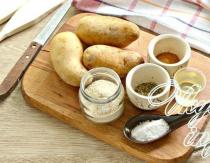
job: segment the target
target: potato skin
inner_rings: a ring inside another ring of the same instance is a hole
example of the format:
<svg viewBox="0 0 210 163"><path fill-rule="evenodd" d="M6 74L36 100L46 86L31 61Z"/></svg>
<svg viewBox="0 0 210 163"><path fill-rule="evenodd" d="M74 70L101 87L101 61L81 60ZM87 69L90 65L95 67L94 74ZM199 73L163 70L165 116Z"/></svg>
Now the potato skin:
<svg viewBox="0 0 210 163"><path fill-rule="evenodd" d="M52 64L56 72L60 77L63 81L70 85L78 87L80 85L80 81L84 73L87 71L81 62L82 62L83 49L82 44L79 39L74 33L70 32L63 32L58 34L53 38L53 39L51 43L51 52L50 50Z"/></svg>
<svg viewBox="0 0 210 163"><path fill-rule="evenodd" d="M115 46L120 48L125 47L138 38L140 34L140 31L137 25L128 21L119 18L108 16L93 15L89 16L86 16L80 19L79 22L76 32L76 33L81 40L88 45L94 45L101 44Z"/></svg>
<svg viewBox="0 0 210 163"><path fill-rule="evenodd" d="M105 45L95 45L88 48L84 51L83 58L83 62L86 68L90 69L98 67L107 67L112 69L116 71L121 78L125 77L129 71L130 70L137 65L143 63L144 61L140 54L136 52L127 50L123 50L119 48L114 47Z"/></svg>

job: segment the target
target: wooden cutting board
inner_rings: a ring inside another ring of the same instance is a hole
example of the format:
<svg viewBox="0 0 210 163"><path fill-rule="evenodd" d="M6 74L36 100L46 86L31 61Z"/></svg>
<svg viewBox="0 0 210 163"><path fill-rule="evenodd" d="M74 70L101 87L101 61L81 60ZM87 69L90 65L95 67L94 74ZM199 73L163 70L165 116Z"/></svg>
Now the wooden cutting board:
<svg viewBox="0 0 210 163"><path fill-rule="evenodd" d="M78 89L65 84L56 74L51 64L49 57L49 44L47 44L31 65L25 75L22 82L22 91L25 99L30 105L39 109L71 125L76 128L93 136L100 140L104 141L109 144L129 153L130 154L138 158L152 162L158 163L165 162L182 162L188 158L192 154L193 150L191 147L183 147L183 139L190 130L185 126L181 127L166 137L158 141L144 145L135 144L127 140L123 135L122 129L127 120L133 116L138 114L142 114L143 112L133 106L126 96L125 107L125 111L122 117L116 121L109 124L95 124L85 118L80 109L78 98ZM206 74L208 81L206 89L202 93L200 97L202 99L208 99L210 87L210 72L207 68L210 62L210 59L194 51L193 50L190 65L201 70ZM142 30L140 39L131 44L128 48L136 51L143 55L145 60L146 60L148 42L154 37L154 35ZM87 13L82 13L71 18L61 27L60 31L74 31L80 18L89 14ZM204 117L199 125L199 129L203 129L207 121L207 117ZM163 114L165 108L161 108L154 112ZM152 113L151 111L146 113Z"/></svg>

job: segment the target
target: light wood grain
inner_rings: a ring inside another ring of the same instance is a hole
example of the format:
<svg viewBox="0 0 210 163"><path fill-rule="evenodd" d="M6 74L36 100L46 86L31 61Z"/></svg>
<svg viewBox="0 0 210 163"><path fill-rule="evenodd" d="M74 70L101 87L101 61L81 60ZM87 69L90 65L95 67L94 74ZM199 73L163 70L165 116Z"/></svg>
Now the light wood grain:
<svg viewBox="0 0 210 163"><path fill-rule="evenodd" d="M69 163L73 162L78 163L111 163L138 163L136 162L142 163L143 162L102 142L84 133L65 124L60 121L45 114L27 105L21 95L20 87L17 87L10 97L7 98L6 101L0 102L0 163ZM0 44L0 81L2 81L5 76L17 60L22 54L32 40L46 23L52 15L49 16L37 25L6 40ZM201 158L199 153L195 153L187 163L210 163L210 158L202 159ZM209 122L205 130L210 132L210 124ZM67 16L71 16L76 11L71 11Z"/></svg>
<svg viewBox="0 0 210 163"><path fill-rule="evenodd" d="M55 73L49 58L49 45L47 45L34 61L26 73L22 83L22 88L25 99L31 105L79 129L124 151L138 158L157 163L168 162L182 162L190 156L192 152L192 148L183 146L183 141L189 130L187 126L184 126L178 129L168 136L156 142L145 145L141 145L129 142L123 135L122 129L127 120L133 116L142 113L139 109L135 108L126 97L125 111L124 115L118 120L110 124L98 125L91 122L84 117L81 112L78 100L78 89L65 84ZM146 52L149 41L155 36L143 31L142 30L140 38L127 48L139 52L146 59ZM203 67L207 66L206 61L210 62L209 58L202 56L198 56L199 54L193 51L193 56L190 62L190 66L196 67L203 70ZM83 17L90 14L80 14L73 17L66 22L59 32L62 31L73 31L76 29L78 21ZM208 85L204 92L202 92L201 97L203 99L207 98L209 93ZM201 129L205 124L206 118L205 116L199 126ZM157 112L163 114L165 108L160 108ZM210 79L210 71L206 71L207 78Z"/></svg>

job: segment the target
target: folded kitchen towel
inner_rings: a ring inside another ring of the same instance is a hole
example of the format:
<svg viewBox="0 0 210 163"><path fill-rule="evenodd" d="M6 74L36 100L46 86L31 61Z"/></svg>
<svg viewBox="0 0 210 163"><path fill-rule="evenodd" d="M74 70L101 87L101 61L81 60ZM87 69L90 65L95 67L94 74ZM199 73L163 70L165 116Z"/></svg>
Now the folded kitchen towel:
<svg viewBox="0 0 210 163"><path fill-rule="evenodd" d="M210 10L210 0L187 0L190 2L194 3L203 7Z"/></svg>
<svg viewBox="0 0 210 163"><path fill-rule="evenodd" d="M185 1L181 0L100 0L75 0L75 6L80 10L91 12L118 16L122 16L122 17L152 31L160 34L169 33L178 34L187 40L193 48L197 49L206 53L210 54L210 0L189 0Z"/></svg>

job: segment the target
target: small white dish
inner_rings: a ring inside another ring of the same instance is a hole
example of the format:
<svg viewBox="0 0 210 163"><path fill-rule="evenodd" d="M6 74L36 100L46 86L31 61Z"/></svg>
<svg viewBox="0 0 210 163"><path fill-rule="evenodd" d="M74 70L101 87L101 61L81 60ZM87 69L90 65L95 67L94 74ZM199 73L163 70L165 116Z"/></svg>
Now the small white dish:
<svg viewBox="0 0 210 163"><path fill-rule="evenodd" d="M171 34L163 34L153 38L150 42L148 48L148 62L152 63L157 64L166 69L171 77L172 79L177 70L186 67L191 57L191 49L188 42L184 40L184 39L177 35ZM156 58L157 55L165 52L169 52L177 55L180 61L176 63L172 64L167 64L162 62Z"/></svg>
<svg viewBox="0 0 210 163"><path fill-rule="evenodd" d="M167 71L163 68L162 67L155 64L150 63L146 63L137 66L132 69L131 69L126 78L126 90L129 98L132 103L137 107L144 110L151 110L156 109L162 105L156 106L158 105L152 105L149 101L149 97L153 102L157 103L158 102L162 102L168 98L170 91L171 82L170 77ZM147 82L154 82L158 84L158 85L161 84L166 83L166 85L162 92L160 94L153 96L150 97L141 95L139 93L135 92L135 88L140 84L142 83L146 83Z"/></svg>

